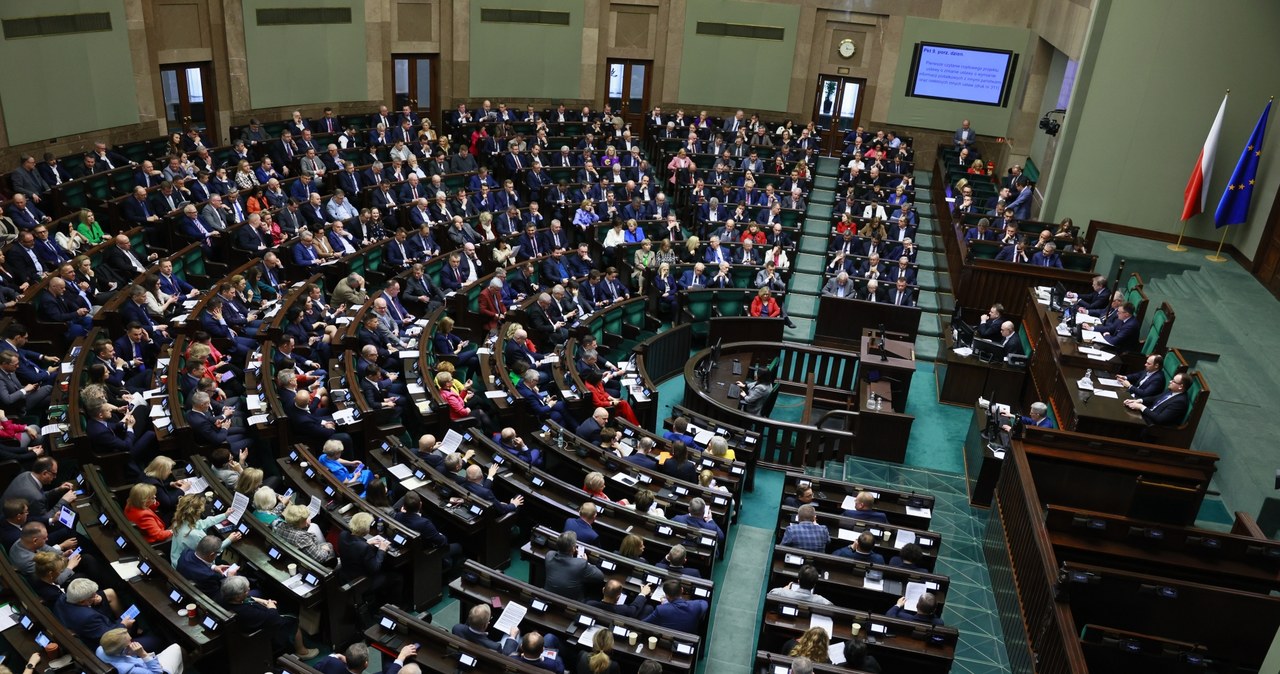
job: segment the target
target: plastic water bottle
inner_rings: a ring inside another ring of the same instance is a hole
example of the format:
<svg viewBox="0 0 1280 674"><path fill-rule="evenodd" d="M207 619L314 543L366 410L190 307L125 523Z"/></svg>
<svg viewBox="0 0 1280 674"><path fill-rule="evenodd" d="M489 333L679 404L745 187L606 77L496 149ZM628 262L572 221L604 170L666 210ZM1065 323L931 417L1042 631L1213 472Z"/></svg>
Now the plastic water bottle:
<svg viewBox="0 0 1280 674"><path fill-rule="evenodd" d="M1091 367L1090 369L1086 369L1085 375L1085 379L1091 381L1093 380L1093 373Z"/></svg>
<svg viewBox="0 0 1280 674"><path fill-rule="evenodd" d="M867 407L868 410L874 410L875 394L868 390Z"/></svg>

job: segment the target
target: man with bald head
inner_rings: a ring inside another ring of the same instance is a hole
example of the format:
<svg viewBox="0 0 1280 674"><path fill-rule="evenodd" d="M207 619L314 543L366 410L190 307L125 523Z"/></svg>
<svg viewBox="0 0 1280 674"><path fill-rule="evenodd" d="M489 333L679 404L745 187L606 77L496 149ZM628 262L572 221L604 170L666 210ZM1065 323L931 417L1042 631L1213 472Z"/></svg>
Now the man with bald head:
<svg viewBox="0 0 1280 674"><path fill-rule="evenodd" d="M311 404L312 396L310 391L304 389L297 391L292 405L285 405L285 412L291 423L293 431L300 440L313 445L321 445L331 439L340 441L346 451L350 451L352 444L352 437L345 433L336 431L336 425L331 416L313 410Z"/></svg>
<svg viewBox="0 0 1280 674"><path fill-rule="evenodd" d="M85 335L92 326L92 318L89 308L78 294L67 292L66 282L60 277L54 277L49 282L47 289L41 293L38 302L38 314L45 322L68 324L70 338L76 338Z"/></svg>
<svg viewBox="0 0 1280 674"><path fill-rule="evenodd" d="M499 472L499 466L496 462L489 466L487 474L479 465L473 464L466 468L466 478L463 486L466 490L480 498L494 505L503 513L513 512L518 507L523 504L523 497L518 495L512 498L507 502L500 502L493 490L492 478Z"/></svg>

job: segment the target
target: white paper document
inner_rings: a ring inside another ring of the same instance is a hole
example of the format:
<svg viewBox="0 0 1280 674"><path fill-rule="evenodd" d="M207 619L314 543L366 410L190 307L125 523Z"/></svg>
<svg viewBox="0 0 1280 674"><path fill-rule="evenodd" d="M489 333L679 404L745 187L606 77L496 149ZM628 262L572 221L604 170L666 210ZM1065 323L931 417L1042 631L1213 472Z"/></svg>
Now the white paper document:
<svg viewBox="0 0 1280 674"><path fill-rule="evenodd" d="M463 436L453 429L449 429L446 434L441 443L441 452L447 455L452 453L457 452L463 440Z"/></svg>
<svg viewBox="0 0 1280 674"><path fill-rule="evenodd" d="M905 597L905 603L904 608L909 611L915 612L917 608L917 603L920 597L926 592L927 588L924 583L914 582L909 582L906 584Z"/></svg>
<svg viewBox="0 0 1280 674"><path fill-rule="evenodd" d="M502 390L492 390L484 392L487 399L498 399L505 398L507 395L506 391Z"/></svg>
<svg viewBox="0 0 1280 674"><path fill-rule="evenodd" d="M843 665L846 661L844 655L845 642L830 642L828 650L828 655L831 665Z"/></svg>
<svg viewBox="0 0 1280 674"><path fill-rule="evenodd" d="M928 508L922 508L907 506L905 508L907 514L911 516L929 518L931 517L931 510Z"/></svg>
<svg viewBox="0 0 1280 674"><path fill-rule="evenodd" d="M515 602L508 602L497 620L493 625L493 629L503 634L509 634L512 628L518 628L521 622L527 613L527 608Z"/></svg>
<svg viewBox="0 0 1280 674"><path fill-rule="evenodd" d="M1118 388L1124 387L1123 383L1116 379L1104 378L1099 378L1098 384L1109 387Z"/></svg>
<svg viewBox="0 0 1280 674"><path fill-rule="evenodd" d="M228 519L234 524L238 524L246 511L249 504L249 497L245 494L240 492L236 492L233 498L232 510Z"/></svg>
<svg viewBox="0 0 1280 674"><path fill-rule="evenodd" d="M846 495L842 502L841 507L844 510L855 510L856 499L855 495L849 494L851 495Z"/></svg>
<svg viewBox="0 0 1280 674"><path fill-rule="evenodd" d="M403 463L394 465L389 468L389 472L398 479L403 480L413 476L413 470Z"/></svg>
<svg viewBox="0 0 1280 674"><path fill-rule="evenodd" d="M310 513L310 517L314 518L320 511L323 506L323 502L320 499L313 495L308 504L308 509Z"/></svg>
<svg viewBox="0 0 1280 674"><path fill-rule="evenodd" d="M297 595L304 596L311 592L315 587L305 582L302 574L297 574L285 580L283 584Z"/></svg>
<svg viewBox="0 0 1280 674"><path fill-rule="evenodd" d="M972 347L959 347L952 350L957 355L961 357L968 357L972 355L973 351Z"/></svg>
<svg viewBox="0 0 1280 674"><path fill-rule="evenodd" d="M1095 389L1094 394L1099 397L1105 398L1118 399L1118 395L1116 391L1109 390Z"/></svg>
<svg viewBox="0 0 1280 674"><path fill-rule="evenodd" d="M595 625L581 632L577 640L580 645L589 647L592 645L595 634L606 628L600 625Z"/></svg>
<svg viewBox="0 0 1280 674"><path fill-rule="evenodd" d="M916 542L916 536L913 531L905 529L898 529L892 546L896 549L902 549L905 545Z"/></svg>
<svg viewBox="0 0 1280 674"><path fill-rule="evenodd" d="M858 531L842 528L838 528L837 533L837 538L841 540L856 541L859 535Z"/></svg>
<svg viewBox="0 0 1280 674"><path fill-rule="evenodd" d="M113 568L122 580L128 581L139 576L140 574L138 561L129 562L115 561L110 563Z"/></svg>
<svg viewBox="0 0 1280 674"><path fill-rule="evenodd" d="M809 628L820 627L826 630L827 634L830 635L833 633L834 623L833 619L828 616L816 614L811 614Z"/></svg>
<svg viewBox="0 0 1280 674"><path fill-rule="evenodd" d="M185 494L202 493L208 489L208 482L204 477L198 476L195 476L186 478L187 487L183 490Z"/></svg>
<svg viewBox="0 0 1280 674"><path fill-rule="evenodd" d="M258 414L256 415L252 415L248 417L247 422L250 426L255 426L267 424L270 422L270 414Z"/></svg>

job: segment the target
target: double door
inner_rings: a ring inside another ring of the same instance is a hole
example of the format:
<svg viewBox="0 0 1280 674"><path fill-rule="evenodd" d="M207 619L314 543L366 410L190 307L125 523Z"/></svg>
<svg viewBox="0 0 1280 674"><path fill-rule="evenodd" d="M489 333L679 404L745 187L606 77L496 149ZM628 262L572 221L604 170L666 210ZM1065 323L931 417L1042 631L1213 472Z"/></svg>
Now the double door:
<svg viewBox="0 0 1280 674"><path fill-rule="evenodd" d="M839 156L843 149L843 138L847 132L856 128L860 121L863 94L867 85L864 79L837 76L819 75L813 115L819 126L828 130L823 139L822 154Z"/></svg>

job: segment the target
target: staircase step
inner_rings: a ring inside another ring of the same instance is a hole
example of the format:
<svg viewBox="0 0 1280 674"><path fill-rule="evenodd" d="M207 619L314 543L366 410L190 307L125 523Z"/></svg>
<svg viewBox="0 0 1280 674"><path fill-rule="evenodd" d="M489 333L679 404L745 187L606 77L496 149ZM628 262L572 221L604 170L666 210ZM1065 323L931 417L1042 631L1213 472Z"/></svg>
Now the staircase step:
<svg viewBox="0 0 1280 674"><path fill-rule="evenodd" d="M834 202L835 197L834 192L823 190L813 190L810 195L810 206L819 204L832 205Z"/></svg>
<svg viewBox="0 0 1280 674"><path fill-rule="evenodd" d="M814 186L816 189L829 190L834 190L837 186L837 178L819 175L814 178Z"/></svg>
<svg viewBox="0 0 1280 674"><path fill-rule="evenodd" d="M922 290L918 299L918 306L927 311L937 311L940 306L939 300L936 292Z"/></svg>
<svg viewBox="0 0 1280 674"><path fill-rule="evenodd" d="M837 157L819 157L817 165L817 170L820 175L836 175L840 167L840 159Z"/></svg>
<svg viewBox="0 0 1280 674"><path fill-rule="evenodd" d="M823 277L821 273L814 273L807 271L797 271L792 274L789 286L789 291L792 295L799 294L816 294L820 292L823 281Z"/></svg>
<svg viewBox="0 0 1280 674"><path fill-rule="evenodd" d="M924 337L923 335L915 342L916 359L919 361L932 362L937 360L941 349L941 340L936 337Z"/></svg>
<svg viewBox="0 0 1280 674"><path fill-rule="evenodd" d="M794 266L795 272L802 272L821 275L825 270L826 263L825 256L814 254L800 255Z"/></svg>
<svg viewBox="0 0 1280 674"><path fill-rule="evenodd" d="M796 316L791 316L792 321L797 327L784 329L784 338L788 340L808 343L812 342L815 329L815 323L814 319Z"/></svg>
<svg viewBox="0 0 1280 674"><path fill-rule="evenodd" d="M799 249L801 253L806 253L816 255L825 256L828 244L826 238L814 235L806 235L801 238Z"/></svg>
<svg viewBox="0 0 1280 674"><path fill-rule="evenodd" d="M799 317L812 318L816 317L818 302L818 297L814 295L801 295L793 294L787 297L787 307L788 313L792 316Z"/></svg>
<svg viewBox="0 0 1280 674"><path fill-rule="evenodd" d="M829 220L815 217L806 217L801 230L806 234L811 234L825 237L830 235L831 228L831 224Z"/></svg>
<svg viewBox="0 0 1280 674"><path fill-rule="evenodd" d="M833 212L833 204L830 202L824 204L820 203L811 203L807 210L807 218L815 218L823 220L829 220Z"/></svg>

